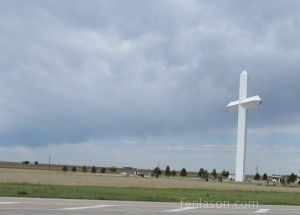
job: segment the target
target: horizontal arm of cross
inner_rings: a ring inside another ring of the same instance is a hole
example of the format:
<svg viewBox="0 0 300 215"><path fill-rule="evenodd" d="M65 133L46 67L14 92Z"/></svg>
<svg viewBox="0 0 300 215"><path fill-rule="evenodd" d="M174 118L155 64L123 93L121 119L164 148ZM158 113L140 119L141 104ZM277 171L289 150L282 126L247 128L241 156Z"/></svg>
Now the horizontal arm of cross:
<svg viewBox="0 0 300 215"><path fill-rule="evenodd" d="M233 112L238 111L239 105L242 105L244 108L249 109L253 108L259 105L262 101L262 100L258 95L253 97L252 97L244 99L245 100L239 101L239 100L231 102L227 105L227 107L229 110L229 111Z"/></svg>

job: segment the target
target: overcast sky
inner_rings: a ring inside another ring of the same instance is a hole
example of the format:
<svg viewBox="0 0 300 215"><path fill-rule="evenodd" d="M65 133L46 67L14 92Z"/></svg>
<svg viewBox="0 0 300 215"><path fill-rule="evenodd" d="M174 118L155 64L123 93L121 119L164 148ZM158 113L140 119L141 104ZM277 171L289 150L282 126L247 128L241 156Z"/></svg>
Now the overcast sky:
<svg viewBox="0 0 300 215"><path fill-rule="evenodd" d="M235 172L235 164L237 113L228 112L225 105L238 98L239 74L246 69L250 76L250 96L259 95L264 101L262 105L250 111L248 118L248 144L246 173L254 174L257 166L260 173L277 174L299 173L300 167L300 23L300 1L191 1L115 0L91 1L64 1L60 0L28 1L0 0L0 160L5 161L37 160L41 163L47 163L50 154L53 163L67 164L148 168L154 168L159 161L161 169L170 164L171 169L180 170L183 166L189 171L197 171L202 167L211 172L214 167L219 172L224 169Z"/></svg>

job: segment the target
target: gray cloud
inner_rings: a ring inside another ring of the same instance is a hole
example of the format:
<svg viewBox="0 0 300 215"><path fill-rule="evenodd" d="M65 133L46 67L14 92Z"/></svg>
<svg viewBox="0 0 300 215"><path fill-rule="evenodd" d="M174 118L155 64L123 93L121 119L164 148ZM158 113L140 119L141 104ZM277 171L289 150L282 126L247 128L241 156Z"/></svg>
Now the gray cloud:
<svg viewBox="0 0 300 215"><path fill-rule="evenodd" d="M276 132L280 127L287 134L290 127L293 132L299 128L299 103L297 99L300 90L299 83L300 17L297 10L299 3L282 1L254 1L250 2L188 1L87 1L31 1L26 3L15 1L2 1L0 7L0 46L1 50L0 59L1 70L0 85L0 139L1 145L13 145L43 146L48 144L79 143L94 139L145 139L154 137L158 140L168 137L173 140L187 135L196 136L201 139L206 139L216 135L215 140L222 145L222 135L227 135L224 141L228 143L235 129L236 115L227 112L225 107L227 103L238 98L238 88L239 74L245 68L251 75L251 91L253 95L260 94L265 102L259 109L251 111L249 119L250 126L261 135L261 131L274 127Z"/></svg>

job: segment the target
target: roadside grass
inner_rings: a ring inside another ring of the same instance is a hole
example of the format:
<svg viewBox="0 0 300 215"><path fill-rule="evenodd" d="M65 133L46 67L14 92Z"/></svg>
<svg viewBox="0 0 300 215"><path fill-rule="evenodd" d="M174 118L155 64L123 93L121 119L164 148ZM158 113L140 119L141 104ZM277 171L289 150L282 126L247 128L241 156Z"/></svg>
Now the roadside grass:
<svg viewBox="0 0 300 215"><path fill-rule="evenodd" d="M184 202L190 201L191 202L215 202L219 201L232 203L233 204L237 202L251 202L256 201L260 205L300 205L300 192L277 192L255 191L220 190L192 189L169 189L147 188L114 187L84 186L49 185L33 184L20 184L0 183L0 196L5 197L28 197L74 199L112 200L131 201L141 201L164 202L179 202L183 199Z"/></svg>

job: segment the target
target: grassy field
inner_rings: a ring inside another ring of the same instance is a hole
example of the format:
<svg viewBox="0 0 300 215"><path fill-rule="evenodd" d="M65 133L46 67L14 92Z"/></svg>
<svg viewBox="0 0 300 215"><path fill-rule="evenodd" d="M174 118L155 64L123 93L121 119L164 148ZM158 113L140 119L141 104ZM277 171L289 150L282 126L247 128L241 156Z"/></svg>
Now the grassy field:
<svg viewBox="0 0 300 215"><path fill-rule="evenodd" d="M108 174L75 173L71 172L39 170L25 169L16 169L0 168L0 183L34 184L57 185L91 186L112 187L124 187L147 188L173 188L196 189L221 190L265 191L280 192L296 192L300 193L300 188L296 187L288 187L266 186L263 185L264 182L257 183L253 183L213 182L207 182L203 181L198 178L166 177L154 178L146 177L142 178L138 177L126 177L118 175Z"/></svg>
<svg viewBox="0 0 300 215"><path fill-rule="evenodd" d="M112 174L72 173L74 172L53 171L32 169L0 168L0 196L36 197L51 198L101 199L110 200L161 201L178 202L183 198L187 201L197 201L201 198L202 201L228 201L232 203L236 201L258 201L259 204L273 204L300 205L300 187L294 187L265 186L264 182L252 183L214 182L207 182L203 181L198 178L166 177L155 178L147 177L143 178L137 177L129 177Z"/></svg>
<svg viewBox="0 0 300 215"><path fill-rule="evenodd" d="M224 191L216 190L192 189L168 189L146 188L111 187L77 186L53 185L43 185L21 184L0 184L0 196L13 197L31 197L54 198L81 199L115 200L145 201L168 202L180 202L183 197L185 201L189 201L204 202L206 201L211 202L224 201L232 203L245 201L250 202L256 201L260 206L265 204L270 205L299 205L300 201L300 193L269 192L257 191L240 191L228 190Z"/></svg>

